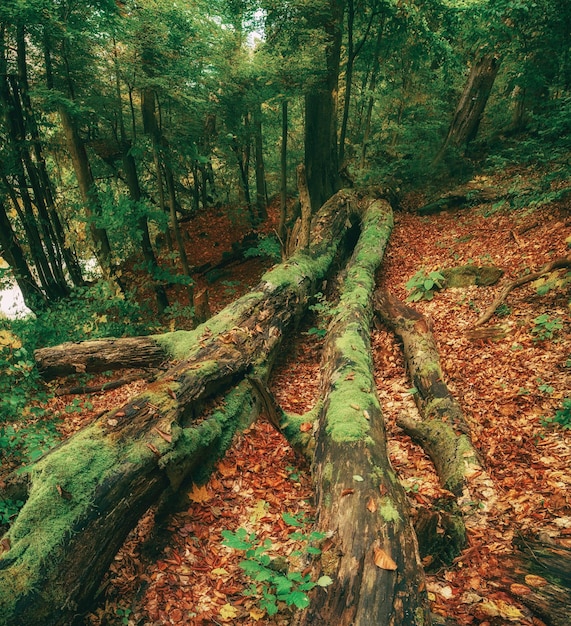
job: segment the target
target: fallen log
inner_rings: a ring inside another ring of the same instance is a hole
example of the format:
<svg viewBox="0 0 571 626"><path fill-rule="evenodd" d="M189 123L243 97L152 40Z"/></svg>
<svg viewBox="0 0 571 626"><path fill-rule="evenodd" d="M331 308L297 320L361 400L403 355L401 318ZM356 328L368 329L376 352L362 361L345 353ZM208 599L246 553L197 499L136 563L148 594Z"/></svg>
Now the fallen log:
<svg viewBox="0 0 571 626"><path fill-rule="evenodd" d="M286 332L296 324L310 297L327 274L343 235L348 215L358 210L356 193L340 192L324 205L312 223L312 246L264 275L256 289L227 307L207 323L190 332L180 331L160 336L159 342L174 359L181 359L139 395L121 407L107 413L50 452L27 470L28 499L3 540L0 558L0 625L70 625L87 609L105 571L130 530L153 502L168 489L176 489L183 480L220 456L230 444L240 416L257 414L258 406L247 382L240 382L252 368L257 375L268 370ZM224 403L211 417L199 420L206 399L239 383Z"/></svg>
<svg viewBox="0 0 571 626"><path fill-rule="evenodd" d="M34 357L38 368L42 376L46 380L73 375L78 373L111 371L120 369L157 367L169 359L168 351L160 342L160 336L144 336L146 337L113 338L79 342L68 342L52 347L38 349L34 351Z"/></svg>
<svg viewBox="0 0 571 626"><path fill-rule="evenodd" d="M480 326L489 321L497 309L505 300L511 291L519 287L539 279L555 270L565 268L571 267L571 253L566 256L560 257L551 262L546 264L536 272L523 276L507 284L497 296L492 303L476 321L474 327Z"/></svg>
<svg viewBox="0 0 571 626"><path fill-rule="evenodd" d="M438 563L449 563L463 548L466 542L465 520L470 525L482 524L486 514L493 505L495 497L493 483L484 468L480 455L473 445L470 436L470 430L458 401L451 394L445 382L438 350L428 320L414 309L407 306L387 291L378 290L375 295L375 309L383 321L403 342L404 354L412 384L415 390L414 397L420 416L420 421L404 414L397 419L397 425L430 456L443 487L457 498L458 507L454 502L446 501L439 503L434 511L421 511L416 527L423 558L430 555Z"/></svg>
<svg viewBox="0 0 571 626"><path fill-rule="evenodd" d="M392 225L392 214L386 201L378 201L370 206L365 217L360 238L348 267L340 301L327 332L322 364L322 407L319 412L313 468L317 507L317 530L326 534L321 553L314 562L314 577L329 576L333 581L327 589L316 587L310 594L310 606L294 618L295 626L336 624L343 626L424 625L430 622L424 579L405 494L388 460L382 414L375 386L369 336L375 271L380 263Z"/></svg>

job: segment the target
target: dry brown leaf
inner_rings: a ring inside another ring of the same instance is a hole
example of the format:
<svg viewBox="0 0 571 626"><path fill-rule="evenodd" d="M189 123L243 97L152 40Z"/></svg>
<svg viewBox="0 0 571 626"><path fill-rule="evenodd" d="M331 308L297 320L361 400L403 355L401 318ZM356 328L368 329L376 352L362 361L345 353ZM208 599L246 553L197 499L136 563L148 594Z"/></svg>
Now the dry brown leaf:
<svg viewBox="0 0 571 626"><path fill-rule="evenodd" d="M11 547L11 544L9 538L5 537L0 541L0 554L9 551Z"/></svg>
<svg viewBox="0 0 571 626"><path fill-rule="evenodd" d="M367 503L367 508L370 512L374 513L375 511L376 513L377 507L375 500L372 496L370 496Z"/></svg>
<svg viewBox="0 0 571 626"><path fill-rule="evenodd" d="M300 431L303 432L308 432L312 430L313 426L314 425L310 422L305 422L300 425Z"/></svg>
<svg viewBox="0 0 571 626"><path fill-rule="evenodd" d="M341 497L352 494L354 493L354 489L353 489L350 488L342 490L341 494Z"/></svg>
<svg viewBox="0 0 571 626"><path fill-rule="evenodd" d="M381 548L375 547L374 550L374 562L376 566L382 569L388 570L392 571L397 570L397 565L393 559Z"/></svg>

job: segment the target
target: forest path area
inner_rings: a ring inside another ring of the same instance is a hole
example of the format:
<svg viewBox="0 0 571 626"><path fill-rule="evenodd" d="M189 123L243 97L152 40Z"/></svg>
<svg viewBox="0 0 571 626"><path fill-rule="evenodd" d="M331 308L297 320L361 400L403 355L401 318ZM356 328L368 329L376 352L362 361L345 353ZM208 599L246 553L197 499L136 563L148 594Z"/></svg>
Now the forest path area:
<svg viewBox="0 0 571 626"><path fill-rule="evenodd" d="M568 202L530 210L499 210L488 204L423 218L408 212L396 213L396 224L379 277L379 285L405 300L405 283L422 268L428 272L470 263L499 266L505 273L496 286L441 290L429 301L423 300L413 305L431 321L449 388L459 401L472 431L473 439L497 488L498 499L484 526L469 529L468 546L452 565L427 576L432 611L459 624L542 624L521 603L506 566L515 536L541 535L571 547L571 432L544 422L553 417L571 391L571 332L568 289L553 289L540 296L533 283L514 290L488 326L493 326L492 338L467 333L504 284L568 252L566 240L571 234L571 219ZM222 545L224 531L255 533L257 541L269 540L267 554L285 558L290 567L303 572L306 564L296 551L304 552L308 544L293 531L309 532L311 481L308 467L300 463L282 437L263 418L240 437L205 486L190 489L178 511L153 531L151 513L142 520L117 557L106 580L101 603L85 622L92 625L113 624L289 624L291 615L286 607L270 618L258 597L243 595L252 582L238 565L244 553ZM377 386L387 426L391 461L409 495L413 510L446 495L440 488L429 458L394 424L401 413L415 415L416 409L399 344L390 331L379 326L372 334ZM323 322L317 318L307 322L275 369L270 384L284 410L302 413L312 408L318 389L321 338L314 332ZM129 393L127 388L91 399L99 410L117 403L116 393ZM558 322L552 332L545 320ZM240 285L248 283L242 273Z"/></svg>

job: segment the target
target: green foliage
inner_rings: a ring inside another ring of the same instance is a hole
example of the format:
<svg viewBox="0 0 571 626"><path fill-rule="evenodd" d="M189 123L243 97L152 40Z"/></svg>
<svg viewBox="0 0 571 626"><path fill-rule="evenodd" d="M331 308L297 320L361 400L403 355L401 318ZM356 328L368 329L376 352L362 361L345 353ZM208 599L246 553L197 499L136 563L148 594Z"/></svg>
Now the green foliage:
<svg viewBox="0 0 571 626"><path fill-rule="evenodd" d="M0 500L0 526L9 526L13 517L15 517L24 504L24 502L19 500L15 501L10 499L6 499L4 500Z"/></svg>
<svg viewBox="0 0 571 626"><path fill-rule="evenodd" d="M559 426L564 429L571 429L571 397L564 399L562 403L562 407L556 411L553 417L549 418L545 418L541 421L544 426L553 425Z"/></svg>
<svg viewBox="0 0 571 626"><path fill-rule="evenodd" d="M435 290L442 288L444 284L445 278L439 271L432 271L428 273L424 270L419 270L412 278L408 280L405 286L410 291L406 301L415 302L422 300L433 300Z"/></svg>
<svg viewBox="0 0 571 626"><path fill-rule="evenodd" d="M257 245L244 251L244 255L246 258L259 257L268 257L275 261L281 261L281 248L277 237L270 235L258 239Z"/></svg>
<svg viewBox="0 0 571 626"><path fill-rule="evenodd" d="M563 322L559 317L552 318L547 314L542 314L534 319L534 326L531 331L534 336L534 341L544 341L553 339L563 327Z"/></svg>
<svg viewBox="0 0 571 626"><path fill-rule="evenodd" d="M337 307L333 307L322 292L317 292L314 296L314 303L309 306L309 310L310 310L316 313L318 322L317 326L309 328L306 334L309 335L313 335L321 339L325 337L327 333L327 327L331 319L337 312Z"/></svg>
<svg viewBox="0 0 571 626"><path fill-rule="evenodd" d="M501 303L497 308L495 312L495 314L499 317L506 317L510 315L512 311L511 307L505 303Z"/></svg>
<svg viewBox="0 0 571 626"><path fill-rule="evenodd" d="M239 564L242 570L255 582L246 589L245 593L259 598L259 605L271 617L279 611L278 602L283 602L289 607L303 609L310 605L307 592L317 586L326 587L333 582L329 576L322 576L316 581L312 581L309 574L289 570L286 560L281 557L272 558L273 544L268 537L260 543L255 533L249 533L245 528L240 528L235 531L222 530L222 545L245 552L245 558ZM291 556L319 555L321 550L313 544L325 538L324 533L314 532L307 534L296 531L289 536L291 540L304 541L306 545L304 551L294 551ZM305 519L285 512L282 516L287 524L296 528L302 528L308 523Z"/></svg>
<svg viewBox="0 0 571 626"><path fill-rule="evenodd" d="M117 607L115 612L117 616L121 618L121 624L128 625L129 623L129 617L133 611L129 608Z"/></svg>

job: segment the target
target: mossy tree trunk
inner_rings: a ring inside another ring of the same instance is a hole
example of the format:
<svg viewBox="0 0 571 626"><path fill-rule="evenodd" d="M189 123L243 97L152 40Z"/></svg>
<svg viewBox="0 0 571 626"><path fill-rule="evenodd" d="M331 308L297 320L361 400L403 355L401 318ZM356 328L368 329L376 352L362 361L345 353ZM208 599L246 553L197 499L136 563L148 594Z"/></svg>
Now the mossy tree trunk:
<svg viewBox="0 0 571 626"><path fill-rule="evenodd" d="M325 590L317 586L312 593L310 606L293 621L297 626L334 624L346 626L419 625L429 623L428 605L414 531L409 518L406 496L388 460L383 419L374 383L370 336L375 271L380 263L392 226L392 212L386 201L378 201L370 206L364 218L361 235L349 265L339 305L328 330L323 357L322 397L323 404L319 414L313 468L318 514L317 529L326 534L321 553L314 563L316 576L329 575L333 581Z"/></svg>
<svg viewBox="0 0 571 626"><path fill-rule="evenodd" d="M316 214L312 228L312 246L264 275L256 289L227 307L207 323L190 332L180 331L161 336L157 339L173 359L181 359L145 391L121 407L109 412L56 448L26 471L29 484L27 501L3 540L0 558L0 624L68 624L88 606L109 564L130 530L146 510L168 487L176 489L181 481L228 448L240 415L255 413L255 404L244 376L252 370L266 373L285 334L294 326L317 287L326 276L343 235L349 211L357 211L357 195L351 192L339 192ZM225 393L236 384L226 401L211 417L200 419L205 400L217 393Z"/></svg>

